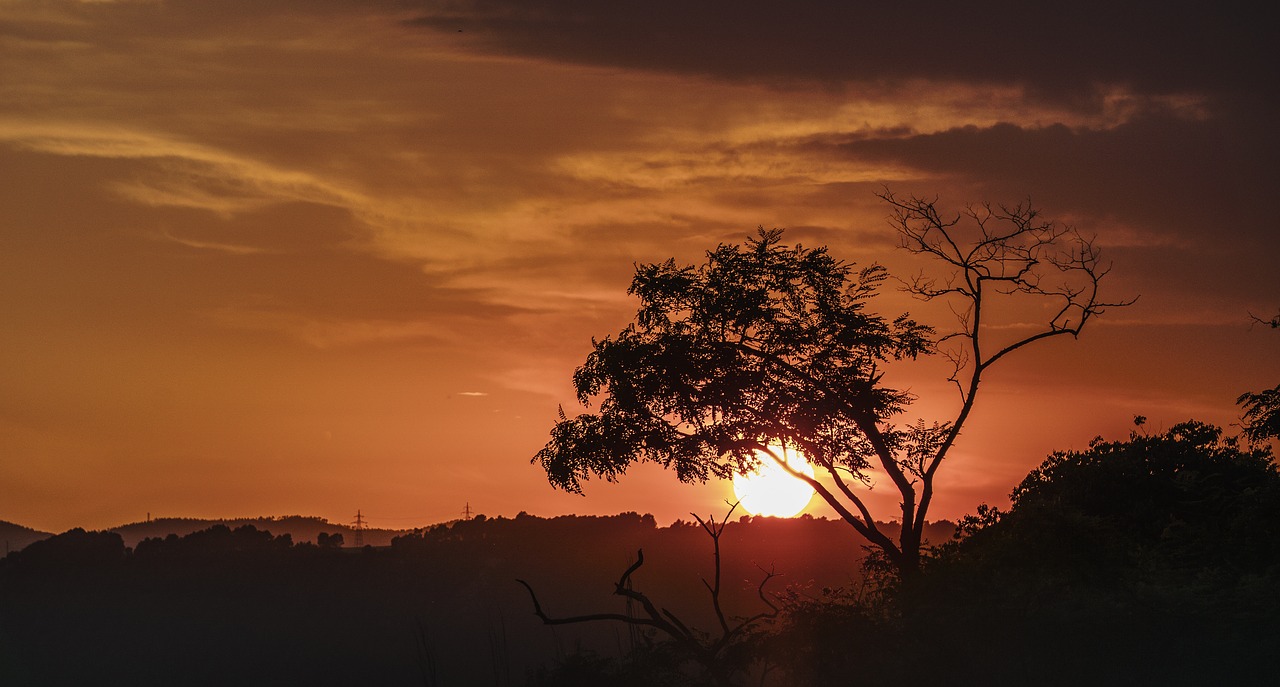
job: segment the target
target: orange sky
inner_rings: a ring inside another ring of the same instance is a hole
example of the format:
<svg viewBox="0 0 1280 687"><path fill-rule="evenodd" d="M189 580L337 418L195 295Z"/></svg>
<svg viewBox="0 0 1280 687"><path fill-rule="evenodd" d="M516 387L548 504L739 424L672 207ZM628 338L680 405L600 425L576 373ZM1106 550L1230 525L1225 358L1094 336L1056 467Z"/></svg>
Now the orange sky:
<svg viewBox="0 0 1280 687"><path fill-rule="evenodd" d="M641 469L615 485L588 483L585 498L554 492L529 459L544 443L559 403L574 408L570 377L596 338L617 332L635 309L625 292L635 262L696 258L720 241L740 241L762 224L861 264L879 260L902 274L922 267L897 250L877 189L937 196L945 206L1030 199L1046 213L1096 235L1115 264L1109 293L1142 298L1133 308L1108 314L1075 342L1057 341L994 370L960 446L941 476L933 517L956 517L1004 496L1049 450L1084 447L1093 436L1123 437L1139 412L1157 429L1191 417L1230 424L1239 392L1273 386L1280 375L1280 336L1248 323L1280 308L1277 184L1275 37L1269 21L1235 11L1165 9L1157 17L1099 2L1004 16L993 3L915 14L905 7L818 2L651 2L624 8L586 0L33 2L0 0L0 518L47 530L107 527L152 516L320 515L344 523L360 508L374 527L410 527L457 517L465 504L487 515L652 512L661 521L720 510L729 486L684 487L656 469ZM922 396L919 413L943 412L954 399L933 363L891 373ZM948 320L890 291L880 305Z"/></svg>

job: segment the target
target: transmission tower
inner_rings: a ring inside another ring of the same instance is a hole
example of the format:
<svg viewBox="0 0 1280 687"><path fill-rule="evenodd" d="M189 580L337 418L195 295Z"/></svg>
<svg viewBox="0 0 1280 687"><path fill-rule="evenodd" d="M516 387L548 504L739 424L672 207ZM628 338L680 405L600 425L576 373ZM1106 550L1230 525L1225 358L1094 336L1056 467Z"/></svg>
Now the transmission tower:
<svg viewBox="0 0 1280 687"><path fill-rule="evenodd" d="M467 502L462 513L464 515L464 519L470 520L473 512L469 505L469 502Z"/></svg>
<svg viewBox="0 0 1280 687"><path fill-rule="evenodd" d="M354 527L354 541L355 547L359 548L363 547L363 533L366 522L363 518L360 510L358 510L353 523Z"/></svg>

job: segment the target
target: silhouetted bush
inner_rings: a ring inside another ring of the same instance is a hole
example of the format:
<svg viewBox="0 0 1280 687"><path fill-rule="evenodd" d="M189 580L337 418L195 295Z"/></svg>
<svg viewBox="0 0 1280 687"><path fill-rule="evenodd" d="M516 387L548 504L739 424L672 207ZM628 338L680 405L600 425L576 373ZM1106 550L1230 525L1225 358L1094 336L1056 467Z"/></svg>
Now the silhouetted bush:
<svg viewBox="0 0 1280 687"><path fill-rule="evenodd" d="M773 638L774 652L797 684L825 684L854 675L878 684L1117 685L1255 684L1271 679L1278 667L1274 649L1280 633L1280 478L1268 450L1246 450L1215 427L1190 421L1155 436L1135 434L1126 441L1093 443L1087 451L1054 453L1014 490L1008 512L983 507L960 524L956 540L936 549L919 579L891 582L874 594L833 593L819 600L803 599L790 605Z"/></svg>

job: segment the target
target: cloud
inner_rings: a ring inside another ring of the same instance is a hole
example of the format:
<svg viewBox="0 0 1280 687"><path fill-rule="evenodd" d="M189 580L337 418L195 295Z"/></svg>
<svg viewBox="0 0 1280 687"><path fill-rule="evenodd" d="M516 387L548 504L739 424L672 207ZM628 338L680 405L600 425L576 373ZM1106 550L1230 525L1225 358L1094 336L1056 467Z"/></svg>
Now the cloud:
<svg viewBox="0 0 1280 687"><path fill-rule="evenodd" d="M208 250L235 255L251 255L265 253L266 249L254 246L185 239L166 234L164 238L178 244L192 248L203 250Z"/></svg>
<svg viewBox="0 0 1280 687"><path fill-rule="evenodd" d="M622 5L584 0L451 0L426 3L426 11L412 23L442 31L463 31L479 49L572 62L762 81L785 87L800 82L892 84L911 79L1016 84L1058 99L1070 94L1095 102L1094 88L1101 84L1124 84L1142 93L1254 91L1261 77L1274 97L1276 81L1268 75L1277 48L1262 7L1187 3L1153 6L1092 0L1067 4L1025 4L991 0L975 3L841 3L807 0L783 4L766 0L717 0L695 3L666 0Z"/></svg>
<svg viewBox="0 0 1280 687"><path fill-rule="evenodd" d="M368 197L310 173L287 169L177 137L92 123L68 122L38 122L9 119L0 121L0 140L18 148L69 157L77 156L150 161L156 168L149 178L113 183L113 188L124 197L146 205L187 207L207 210L226 216L261 207L266 203L297 201L345 207L371 215L385 215L385 210L373 211Z"/></svg>
<svg viewBox="0 0 1280 687"><path fill-rule="evenodd" d="M223 327L281 334L321 350L345 348L392 343L439 341L441 328L438 323L427 321L396 321L369 319L314 318L294 313L259 309L224 307L211 313L213 321Z"/></svg>
<svg viewBox="0 0 1280 687"><path fill-rule="evenodd" d="M965 126L934 133L891 138L866 139L834 144L847 158L873 164L899 164L933 176L950 176L974 180L975 184L1006 194L1013 188L1042 200L1051 198L1055 206L1091 217L1110 217L1128 225L1183 238L1220 238L1227 227L1237 240L1253 243L1270 239L1271 210L1252 201L1274 186L1276 175L1268 132L1239 117L1192 118L1169 112L1151 112L1108 128L1072 127L1061 124L1033 127L1003 123L987 127Z"/></svg>

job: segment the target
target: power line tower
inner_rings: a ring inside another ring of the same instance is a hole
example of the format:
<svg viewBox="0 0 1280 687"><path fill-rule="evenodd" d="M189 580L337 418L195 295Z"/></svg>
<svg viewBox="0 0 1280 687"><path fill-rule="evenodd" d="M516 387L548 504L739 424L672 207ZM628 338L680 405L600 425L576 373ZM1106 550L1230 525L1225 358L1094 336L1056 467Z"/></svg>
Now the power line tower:
<svg viewBox="0 0 1280 687"><path fill-rule="evenodd" d="M473 512L469 505L469 502L467 502L462 513L464 515L464 519L470 520Z"/></svg>
<svg viewBox="0 0 1280 687"><path fill-rule="evenodd" d="M354 543L356 548L362 548L364 544L363 541L363 533L366 522L363 518L360 510L358 510L353 523L354 527Z"/></svg>

